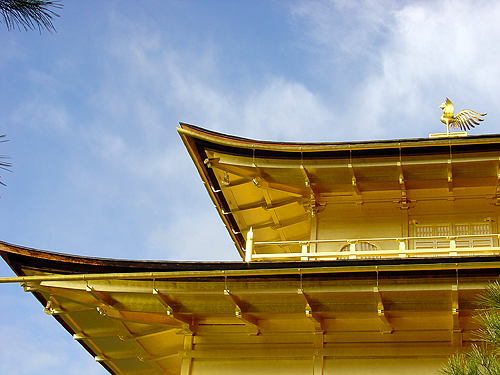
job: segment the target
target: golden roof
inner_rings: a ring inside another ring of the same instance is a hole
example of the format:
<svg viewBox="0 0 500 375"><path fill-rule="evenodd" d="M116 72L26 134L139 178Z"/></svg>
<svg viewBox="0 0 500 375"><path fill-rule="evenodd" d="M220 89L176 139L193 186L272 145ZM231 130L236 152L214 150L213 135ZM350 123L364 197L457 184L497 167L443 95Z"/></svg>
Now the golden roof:
<svg viewBox="0 0 500 375"><path fill-rule="evenodd" d="M381 223L385 232L409 230L398 225L431 218L463 218L465 213L477 221L488 215L485 225L490 229L491 245L480 249L466 247L467 254L459 250L459 236L446 236L445 257L428 256L356 257L341 257L337 259L275 262L184 262L120 260L72 256L0 243L0 254L18 276L0 279L0 282L19 282L40 301L45 312L53 317L101 364L112 374L172 374L203 373L203 364L217 367L231 363L243 366L268 358L302 360L309 365L321 367L333 358L357 363L361 359L400 359L435 360L437 364L457 349L471 344L477 326L471 316L475 308L474 300L487 282L497 277L500 266L496 223L498 203L500 136L314 144L261 142L219 134L182 123L179 132L222 219L243 257L248 230L252 227L257 241L281 242L279 247L263 247L264 251L293 252L299 241L311 240L312 224L322 228L317 236L335 234L330 227L346 224L341 233L361 220L363 231L369 231ZM416 241L407 236L397 251L405 251L406 242ZM389 227L395 218L398 227Z"/></svg>
<svg viewBox="0 0 500 375"><path fill-rule="evenodd" d="M243 262L146 262L70 256L0 243L0 254L20 277L0 279L0 282L20 282L26 292L32 292L43 306L45 313L52 316L103 366L112 374L184 374L193 361L210 361L224 365L224 361L293 358L308 360L315 357L354 360L365 358L437 358L438 362L464 345L471 345L477 325L470 317L475 307L474 300L487 281L497 276L500 263L497 257L428 258L424 259L356 260L313 262L258 262L247 264ZM318 334L322 336L321 347L316 347Z"/></svg>
<svg viewBox="0 0 500 375"><path fill-rule="evenodd" d="M351 214L348 208L357 205L385 207L408 206L416 202L430 202L438 200L465 199L480 196L496 203L500 166L500 137L495 135L357 142L327 143L292 143L259 141L224 135L181 123L178 130L217 210L242 257L244 253L246 237L251 227L255 233L255 240L263 242L281 242L284 246L260 247L261 251L298 253L300 241L310 240L312 216L331 217ZM286 241L294 241L294 245L288 245ZM369 215L365 212L359 215Z"/></svg>

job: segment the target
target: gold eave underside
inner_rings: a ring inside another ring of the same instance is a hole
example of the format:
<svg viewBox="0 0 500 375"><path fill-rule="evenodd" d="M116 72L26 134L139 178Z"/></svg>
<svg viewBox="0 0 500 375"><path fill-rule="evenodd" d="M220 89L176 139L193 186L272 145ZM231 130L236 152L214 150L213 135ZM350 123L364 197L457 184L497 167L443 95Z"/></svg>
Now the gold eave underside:
<svg viewBox="0 0 500 375"><path fill-rule="evenodd" d="M452 262L421 259L417 262L323 262L314 267L297 268L298 264L276 268L276 264L262 264L252 269L241 263L198 263L199 271L187 270L193 265L176 263L177 270L167 271L166 263L141 262L83 258L28 249L0 242L0 253L19 275L24 291L33 293L44 306L44 311L55 318L104 366L113 374L181 374L183 365L191 360L217 360L273 358L311 358L315 356L350 359L361 358L442 358L473 342L476 324L471 315L476 307L474 301L486 282L498 275L499 263L497 258L458 258ZM150 272L111 272L115 269L132 269L131 265L150 267ZM324 343L319 350L313 346L319 334ZM78 268L79 274L63 273L60 269Z"/></svg>
<svg viewBox="0 0 500 375"><path fill-rule="evenodd" d="M310 239L311 219L327 206L334 207L335 215L341 215L355 205L396 205L400 202L430 202L438 200L463 199L486 199L496 203L500 172L500 139L499 135L438 139L423 139L344 143L292 143L264 142L234 137L208 131L191 125L182 124L178 130L219 213L242 257L247 233L252 227L257 241L306 241ZM288 246L264 248L268 252L294 252L301 251Z"/></svg>
<svg viewBox="0 0 500 375"><path fill-rule="evenodd" d="M147 264L151 272L125 273L98 273L100 267L109 272L114 266L123 269L129 266L127 261L72 257L0 244L0 254L8 261L13 258L25 291L33 293L45 307L44 311L55 318L104 366L113 374L181 374L183 365L192 360L216 360L278 358L311 358L315 356L349 359L362 358L443 358L475 340L473 331L477 326L471 315L476 306L473 302L487 281L498 274L499 261L483 258L457 259L455 263L423 260L413 264L399 262L356 265L325 262L323 267L301 268L274 268L248 269L241 263L238 269L228 269L228 264L207 264L205 271L167 271L155 268L152 262ZM65 274L55 270L66 268L73 263L83 273L87 267L90 273ZM313 346L319 334L324 343L319 350ZM14 258L18 254L30 259Z"/></svg>

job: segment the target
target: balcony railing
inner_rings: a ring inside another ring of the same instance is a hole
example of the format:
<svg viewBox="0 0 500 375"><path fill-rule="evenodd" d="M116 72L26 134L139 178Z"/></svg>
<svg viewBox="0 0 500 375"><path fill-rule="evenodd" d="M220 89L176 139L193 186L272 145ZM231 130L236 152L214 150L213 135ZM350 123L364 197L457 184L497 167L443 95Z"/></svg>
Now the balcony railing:
<svg viewBox="0 0 500 375"><path fill-rule="evenodd" d="M253 241L253 230L249 230L247 237L245 255L245 262L275 260L329 260L342 259L383 258L428 257L450 257L462 255L476 255L485 254L500 255L500 247L494 245L500 243L500 234L440 236L381 238L345 239L298 241ZM300 247L301 252L260 252L258 247L293 246ZM342 251L311 251L312 245L318 246L320 244L332 244L342 248ZM373 246L367 246L360 250L358 244L384 244L381 248Z"/></svg>

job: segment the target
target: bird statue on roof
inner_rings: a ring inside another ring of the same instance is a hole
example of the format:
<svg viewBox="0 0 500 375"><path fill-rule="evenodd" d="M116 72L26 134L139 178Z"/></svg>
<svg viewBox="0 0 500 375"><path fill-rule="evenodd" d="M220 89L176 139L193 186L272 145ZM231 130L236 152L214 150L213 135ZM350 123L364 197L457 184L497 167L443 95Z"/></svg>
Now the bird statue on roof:
<svg viewBox="0 0 500 375"><path fill-rule="evenodd" d="M478 117L487 115L487 113L482 114L468 109L461 110L455 117L454 112L454 107L452 102L446 97L446 101L439 106L443 111L443 114L440 119L447 127L447 134L449 134L450 124L453 129L460 129L464 131L469 130L479 124L480 121L484 120Z"/></svg>

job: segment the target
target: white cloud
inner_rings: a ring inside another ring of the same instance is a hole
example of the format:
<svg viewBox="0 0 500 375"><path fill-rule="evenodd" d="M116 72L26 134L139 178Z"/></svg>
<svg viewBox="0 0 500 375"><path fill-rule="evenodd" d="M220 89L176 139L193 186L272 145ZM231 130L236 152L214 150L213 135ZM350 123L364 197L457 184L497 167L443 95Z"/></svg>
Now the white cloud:
<svg viewBox="0 0 500 375"><path fill-rule="evenodd" d="M256 139L284 141L331 141L418 137L443 130L438 106L448 95L458 109L465 107L490 113L475 134L498 131L500 102L499 86L500 3L469 1L304 1L295 2L290 15L295 32L281 39L271 31L286 33L284 24L259 34L285 41L275 55L284 60L265 61L271 57L255 49L255 61L242 61L241 55L228 53L236 42L252 46L263 46L266 40L238 40L240 34L227 38L205 15L195 14L210 30L175 13L181 6L188 15L200 8L196 3L176 3L174 10L167 1L145 5L108 2L102 12L78 3L68 4L68 12L61 19L60 33L52 36L11 33L2 40L4 53L0 58L0 68L4 68L2 118L8 126L15 181L2 194L4 240L14 239L19 244L75 254L134 259L207 260L240 259L175 130L178 120L218 131ZM2 292L4 305L13 306L0 327L0 373L46 373L89 373L102 370L99 365L74 356L70 349L89 357L63 330L67 341L51 335L60 327L41 312L42 308L34 299L35 313L11 297L23 292ZM32 354L23 362L15 361L20 351ZM161 16L149 13L161 6ZM110 7L115 10L109 23Z"/></svg>
<svg viewBox="0 0 500 375"><path fill-rule="evenodd" d="M152 30L145 25L138 27L128 20L115 15L113 21L117 30L108 42L110 48L106 52L113 70L104 76L99 89L90 101L100 115L96 117L94 125L119 134L128 150L130 146L130 129L120 128L120 122L134 123L134 129L141 140L152 143L165 133L158 129L172 126L179 120L219 131L256 138L299 141L303 140L320 139L321 130L330 125L333 120L331 110L324 104L321 96L311 91L307 84L281 74L277 75L268 74L264 77L250 76L248 71L239 71L238 82L228 80L224 71L224 48L231 48L220 44L208 37L180 47L171 43L172 35L165 31ZM316 133L311 133L311 123L315 124ZM154 134L153 139L145 139L148 134Z"/></svg>
<svg viewBox="0 0 500 375"><path fill-rule="evenodd" d="M438 120L441 114L438 106L448 95L455 103L457 111L466 106L479 111L487 111L491 113L482 127L474 132L494 132L497 120L499 89L497 83L500 74L496 64L500 59L500 50L496 47L500 42L500 28L495 26L500 15L500 3L462 1L418 2L401 3L389 1L376 2L356 2L318 1L314 2L301 2L294 14L305 18L310 28L310 40L328 52L327 59L335 60L340 52L347 59L355 58L351 71L343 70L350 78L332 76L331 84L335 85L335 79L352 82L351 89L343 93L350 104L334 114L352 124L351 133L355 139L391 138L396 137L425 137L428 133L439 132L444 129ZM340 30L351 22L354 26Z"/></svg>
<svg viewBox="0 0 500 375"><path fill-rule="evenodd" d="M212 43L175 47L168 42L168 35L145 27L128 29L127 20L120 26L124 32L114 34L115 41L106 58L113 71L107 71L88 104L92 114L81 133L99 164L99 169L87 171L86 181L89 211L98 213L101 205L123 207L137 220L135 234L145 247L137 256L159 258L172 255L175 259L225 259L237 253L232 245L220 252L220 239L230 240L217 215L182 211L194 199L185 192L194 175L186 178L186 168L193 168L173 127L180 120L231 134L259 139L285 141L323 141L426 136L431 132L441 131L438 106L448 92L436 92L441 87L461 86L460 78L469 81L468 90L479 90L480 73L465 74L477 64L482 64L477 46L472 42L482 36L474 29L482 13L463 6L458 11L471 13L472 25L442 15L446 5L419 3L404 6L391 2L353 6L346 2L302 3L294 16L308 18L309 35L317 46L325 47L321 59L331 64L341 55L354 62L351 72L362 72L349 87L342 86L331 98L326 91L314 90L305 82L283 74L241 78L247 85L232 84L226 81L221 66L222 47ZM454 54L467 50L465 69L460 66ZM465 27L471 41L460 44L460 29ZM197 201L209 200L206 192L193 191ZM321 73L327 82L335 85L335 76L326 71ZM447 52L445 45L452 45L452 52ZM338 102L346 101L347 105L339 107ZM487 38L497 41L494 33Z"/></svg>
<svg viewBox="0 0 500 375"><path fill-rule="evenodd" d="M334 121L331 111L322 103L320 98L307 89L303 84L287 80L283 77L272 77L262 88L256 89L254 93L245 98L242 108L236 109L240 114L243 127L240 134L251 138L258 138L266 140L291 141L317 141L324 140L325 128L332 125ZM316 130L311 133L311 129Z"/></svg>
<svg viewBox="0 0 500 375"><path fill-rule="evenodd" d="M71 375L96 374L103 374L107 372L94 361L92 357L80 347L54 318L42 313L43 308L31 294L23 294L22 289L17 285L2 285L2 293L0 297L3 306L13 306L22 309L22 319L17 321L16 309L4 309L0 326L0 373L9 374L26 375L48 373L58 373ZM13 294L6 294L9 290Z"/></svg>
<svg viewBox="0 0 500 375"><path fill-rule="evenodd" d="M397 2L382 0L377 1L367 0L360 1L338 0L315 0L313 1L301 1L291 6L291 12L301 22L305 23L305 34L316 47L310 47L323 58L338 64L349 63L357 59L371 59L374 55L378 55L378 49L383 41L383 37L390 21L390 16Z"/></svg>
<svg viewBox="0 0 500 375"><path fill-rule="evenodd" d="M70 122L70 116L64 104L57 101L54 102L44 97L40 94L32 94L25 102L21 103L11 115L9 121L19 126L25 127L37 132L45 132L49 131L64 132L68 131Z"/></svg>
<svg viewBox="0 0 500 375"><path fill-rule="evenodd" d="M192 260L218 261L237 260L242 260L239 255L220 219L214 211L201 210L197 215L180 213L179 215L170 218L169 222L165 222L158 225L150 234L148 245L149 250L145 256L149 259L163 259L187 261Z"/></svg>
<svg viewBox="0 0 500 375"><path fill-rule="evenodd" d="M205 38L194 43L181 45L170 42L168 31L140 26L117 15L112 35L106 34L92 84L88 84L82 101L71 107L59 97L68 87L61 87L50 73L32 74L35 87L45 84L54 88L42 102L27 98L16 110L18 120L44 124L50 129L71 129L70 138L58 138L60 142L71 143L72 156L64 155L62 172L66 176L58 178L57 196L39 205L45 216L61 224L79 219L85 229L78 237L77 232L82 230L77 221L67 227L67 238L108 236L110 253L119 254L124 239L108 234L99 236L98 231L119 233L118 225L108 230L101 228L107 220L114 220L122 213L128 213L126 219L134 228L137 244L166 243L160 239L166 233L176 235L185 215L173 218L172 213L193 199L186 192L199 195L196 199L209 201L207 194L186 188L196 173L174 128L179 120L231 134L264 140L291 141L326 141L425 136L429 133L441 131L439 104L449 95L459 109L466 106L476 110L490 112L479 131L493 131L498 110L496 81L499 73L496 67L500 31L494 27L500 6L463 2L424 2L412 3L386 2L339 2L315 1L299 3L293 11L295 20L301 17L308 28L305 33L318 52L305 58L305 68L312 70L318 66L331 68L315 72L314 79L322 78L322 86L308 82L308 74L267 74L258 77L242 70L239 82L228 82L222 67L225 46ZM70 203L75 193L85 201L68 210L60 206ZM212 221L214 226L223 226L218 218ZM82 65L72 62L71 70ZM230 238L223 229L223 238ZM197 257L191 252L188 259Z"/></svg>

